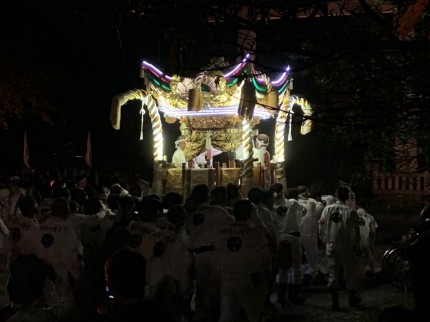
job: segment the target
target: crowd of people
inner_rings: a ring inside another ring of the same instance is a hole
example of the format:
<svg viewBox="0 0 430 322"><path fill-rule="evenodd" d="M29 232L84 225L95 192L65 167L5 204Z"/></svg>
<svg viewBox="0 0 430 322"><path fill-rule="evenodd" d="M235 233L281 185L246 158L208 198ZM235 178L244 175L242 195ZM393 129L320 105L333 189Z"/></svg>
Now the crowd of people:
<svg viewBox="0 0 430 322"><path fill-rule="evenodd" d="M236 321L242 315L250 321L261 321L267 312L303 304L306 299L304 291L313 283L327 283L332 301L331 310L340 310L338 290L346 287L349 291L349 306L360 306L359 281L365 274L377 277L381 270L373 249L377 228L376 220L366 210L366 200L357 198L349 186L339 186L333 194L326 194L321 183L287 189L277 182L266 190L256 186L243 196L238 185L217 186L212 191L205 184L195 185L187 199L175 192L161 196L150 192L149 182L137 179L127 183L114 176L101 185L93 186L87 182L85 175L78 175L72 185L60 179L42 183L28 182L24 186L18 177L8 178L0 190L0 262L10 303L0 308L0 321L144 321L195 321Z"/></svg>

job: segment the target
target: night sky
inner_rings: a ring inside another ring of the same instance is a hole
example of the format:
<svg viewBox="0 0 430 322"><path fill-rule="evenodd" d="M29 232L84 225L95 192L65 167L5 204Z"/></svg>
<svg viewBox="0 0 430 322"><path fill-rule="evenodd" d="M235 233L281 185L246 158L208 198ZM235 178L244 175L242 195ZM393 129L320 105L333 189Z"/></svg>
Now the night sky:
<svg viewBox="0 0 430 322"><path fill-rule="evenodd" d="M139 76L139 68L141 59L153 60L158 55L157 30L151 30L144 22L131 19L118 24L107 1L46 1L7 1L3 3L5 9L1 10L2 50L7 60L17 73L26 73L30 78L34 69L40 70L45 77L42 86L45 94L55 105L56 113L51 114L54 124L45 123L31 116L24 115L22 120L10 119L8 131L2 131L2 161L10 167L22 164L22 132L27 129L30 154L30 163L36 167L54 166L70 160L70 156L77 156L76 161L80 162L79 157L85 154L87 132L91 130L94 166L107 168L120 167L143 169L148 165L148 151L146 141L139 141L140 122L138 116L139 102L132 102L124 107L122 128L119 132L112 129L109 118L110 107L113 96L128 90L142 85ZM145 139L152 133L145 130ZM118 37L116 25L120 26ZM150 126L145 125L145 129L150 131ZM173 133L176 128L170 129Z"/></svg>
<svg viewBox="0 0 430 322"><path fill-rule="evenodd" d="M117 170L139 172L144 179L152 177L152 132L149 117L144 118L144 139L140 142L140 101L133 101L123 106L121 128L118 132L111 127L109 116L112 98L116 95L143 85L139 75L139 68L142 60L147 60L162 69L168 65L170 42L164 31L175 27L171 17L139 17L135 15L119 15L112 8L110 1L97 0L63 1L14 1L10 0L2 3L1 17L2 49L4 60L14 72L32 77L34 69L43 76L40 87L44 94L54 104L55 112L49 113L53 123L42 122L37 116L24 114L22 119L9 119L9 130L1 130L0 143L0 157L9 174L22 166L23 132L27 131L31 165L38 169L61 168L71 163L83 164L88 130L92 133L93 166L104 171ZM227 54L227 58L234 63L234 42L237 34L227 35L222 36L230 38L231 48L209 48L197 57L190 57L187 62L197 68L207 63L211 57ZM179 133L179 123L164 126L165 152L169 161L174 149L174 141ZM262 125L262 131L272 135L273 123ZM306 151L302 148L299 152L302 160L306 157ZM300 169L309 176L314 174L306 169ZM266 54L266 63L270 66L270 55ZM296 82L295 88L300 87L300 82ZM2 81L9 81L4 75ZM304 166L302 161L297 166Z"/></svg>

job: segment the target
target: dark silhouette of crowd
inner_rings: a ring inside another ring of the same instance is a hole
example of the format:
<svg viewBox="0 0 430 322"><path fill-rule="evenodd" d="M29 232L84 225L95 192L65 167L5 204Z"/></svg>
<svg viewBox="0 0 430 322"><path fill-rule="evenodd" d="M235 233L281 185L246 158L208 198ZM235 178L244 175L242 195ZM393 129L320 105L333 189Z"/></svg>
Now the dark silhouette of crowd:
<svg viewBox="0 0 430 322"><path fill-rule="evenodd" d="M0 187L0 256L3 284L10 302L0 308L0 321L125 321L262 321L271 312L288 309L292 305L301 306L306 300L305 290L313 283L327 284L332 296L332 310L340 310L337 292L343 281L350 292L349 305L355 308L361 301L356 282L358 276L370 273L377 275L380 269L372 256L373 217L354 203L354 195L349 187L338 187L334 196L327 194L322 183L287 189L277 182L268 189L253 187L244 196L239 186L232 183L209 190L205 183L193 186L189 197L170 192L162 196L151 192L149 183L136 175L127 177L117 173L95 179L83 173L77 175L73 182L63 180L60 173L35 175L25 179L14 176L4 178ZM428 244L428 234L423 234L423 238L409 249L411 257L418 281L424 273L419 254ZM416 288L415 297L418 311L428 310L428 286ZM368 229L360 230L360 219Z"/></svg>

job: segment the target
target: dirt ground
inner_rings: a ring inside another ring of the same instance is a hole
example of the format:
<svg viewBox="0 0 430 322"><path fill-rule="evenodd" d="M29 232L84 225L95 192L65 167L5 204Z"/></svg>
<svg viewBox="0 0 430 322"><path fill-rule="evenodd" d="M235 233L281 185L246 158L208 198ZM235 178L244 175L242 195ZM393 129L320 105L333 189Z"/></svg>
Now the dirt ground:
<svg viewBox="0 0 430 322"><path fill-rule="evenodd" d="M342 322L350 322L354 321L365 322L376 322L383 310L392 306L401 306L410 310L414 310L414 303L412 293L401 290L390 284L382 275L379 283L372 285L363 277L361 285L360 294L363 300L359 307L353 309L348 306L348 293L346 290L339 293L340 304L342 309L342 312L335 312L331 310L331 298L326 286L321 284L310 286L309 291L304 294L306 300L304 304L300 305L292 305L282 310L278 310L267 315L267 322L279 322L284 321L293 322L297 321ZM374 214L377 219L380 228L378 232L376 248L376 257L381 261L383 253L406 232L414 221L414 213L388 212ZM276 295L272 295L272 300L276 302Z"/></svg>
<svg viewBox="0 0 430 322"><path fill-rule="evenodd" d="M367 285L360 290L360 294L363 300L359 307L353 309L348 306L348 294L347 290L339 292L340 305L343 311L337 312L331 310L331 299L327 289L324 285L312 285L305 294L306 301L301 305L292 305L284 309L267 314L267 321L274 322L288 321L291 322L295 321L344 322L350 322L354 321L367 322L375 322L384 309L393 306L398 305L412 310L414 306L412 295L396 288L390 284L384 283L376 286Z"/></svg>

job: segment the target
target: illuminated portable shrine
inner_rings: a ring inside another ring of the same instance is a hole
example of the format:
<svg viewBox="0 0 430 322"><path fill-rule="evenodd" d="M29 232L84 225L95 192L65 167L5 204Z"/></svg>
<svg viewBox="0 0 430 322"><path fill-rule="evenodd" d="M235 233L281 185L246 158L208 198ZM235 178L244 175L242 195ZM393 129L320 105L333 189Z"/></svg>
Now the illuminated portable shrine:
<svg viewBox="0 0 430 322"><path fill-rule="evenodd" d="M186 198L194 185L204 183L211 187L233 183L240 185L243 196L253 186L267 187L276 181L286 185L285 172L285 131L295 98L291 98L292 81L289 66L273 81L265 74L258 72L247 54L235 67L228 70L222 57L214 60L193 78L166 75L150 63L143 61L141 67L141 76L145 81L146 89L135 89L118 95L113 98L111 113L111 121L114 129L120 129L121 107L129 101L137 99L142 101L141 120L143 127L143 117L147 110L151 119L153 134L153 149L154 167L152 191L162 195L171 192L179 192ZM178 169L168 163L164 154L162 114L167 123L179 122L181 134L186 137L185 157L188 162ZM253 157L254 151L253 138L255 126L261 122L271 118L275 121L274 151L269 167L263 167ZM212 147L229 155L229 162L221 165L215 162L214 167L194 168L191 161L203 151ZM310 130L310 119L302 124L302 133ZM235 153L240 150L240 157Z"/></svg>

